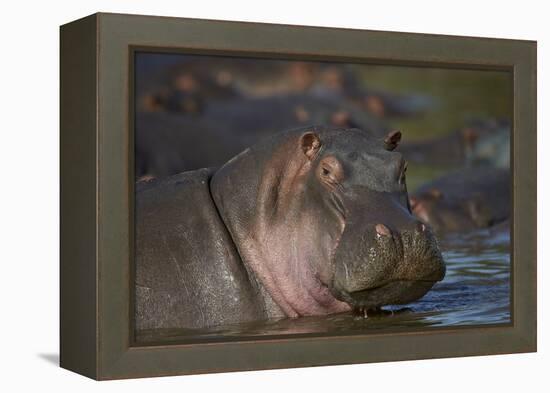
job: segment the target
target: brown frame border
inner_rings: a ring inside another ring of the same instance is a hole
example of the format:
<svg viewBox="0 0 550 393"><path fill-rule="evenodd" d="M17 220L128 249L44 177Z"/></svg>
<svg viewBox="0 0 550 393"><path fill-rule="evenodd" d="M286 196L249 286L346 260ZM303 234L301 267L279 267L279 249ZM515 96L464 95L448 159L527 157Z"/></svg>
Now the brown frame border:
<svg viewBox="0 0 550 393"><path fill-rule="evenodd" d="M61 366L96 379L108 379L384 361L524 352L536 351L536 237L533 230L536 226L536 42L526 41L250 23L99 13L61 27ZM342 61L463 68L511 70L514 74L513 187L512 323L508 325L432 329L419 331L372 333L364 335L341 335L289 336L138 347L132 345L131 323L133 195L133 136L130 112L130 57L135 48L189 49L195 53L211 53Z"/></svg>

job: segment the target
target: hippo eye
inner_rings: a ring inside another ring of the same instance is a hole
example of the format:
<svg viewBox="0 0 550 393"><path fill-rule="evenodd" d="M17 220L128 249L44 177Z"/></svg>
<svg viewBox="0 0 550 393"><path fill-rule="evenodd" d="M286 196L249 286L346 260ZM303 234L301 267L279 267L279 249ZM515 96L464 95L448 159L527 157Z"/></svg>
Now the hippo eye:
<svg viewBox="0 0 550 393"><path fill-rule="evenodd" d="M339 161L333 156L327 156L322 159L320 164L316 172L318 177L326 184L332 186L342 181L344 176L343 169Z"/></svg>

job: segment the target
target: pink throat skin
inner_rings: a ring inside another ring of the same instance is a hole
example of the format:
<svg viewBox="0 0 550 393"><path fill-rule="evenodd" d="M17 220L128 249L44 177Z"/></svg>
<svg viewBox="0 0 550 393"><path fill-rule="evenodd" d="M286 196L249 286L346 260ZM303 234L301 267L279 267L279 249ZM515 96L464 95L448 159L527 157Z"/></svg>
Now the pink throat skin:
<svg viewBox="0 0 550 393"><path fill-rule="evenodd" d="M291 136L262 163L262 158L247 152L237 157L226 170L231 174L231 165L241 171L247 168L242 162L251 161L262 166L257 184L252 189L254 194L253 203L248 203L248 211L242 212L234 207L230 209L232 217L227 222L244 264L263 288L267 317L281 317L281 313L289 317L329 314L348 311L351 307L335 298L327 286L334 274L331 265L333 255L344 229L343 218L325 216L331 212L320 212L322 207L312 204L310 194L315 191L307 188L318 174L314 170L320 168L315 158L321 147L320 141L313 133ZM279 309L270 309L274 302ZM238 206L239 201L230 201ZM225 206L222 200L218 205Z"/></svg>
<svg viewBox="0 0 550 393"><path fill-rule="evenodd" d="M300 200L305 190L302 186L303 178L299 174L292 179L293 184L287 187L293 191L291 195L279 195L276 205L271 214L259 213L258 218L241 250L247 264L275 302L288 317L294 317L310 315L324 315L348 311L352 308L346 303L340 301L333 296L327 285L330 281L333 273L328 267L324 273L316 270L316 265L330 266L334 251L338 244L346 222L335 220L333 227L319 230L322 225L313 214L304 213ZM309 162L300 169L308 170Z"/></svg>
<svg viewBox="0 0 550 393"><path fill-rule="evenodd" d="M253 258L249 259L248 265L275 302L288 317L293 317L331 314L352 310L349 305L336 299L331 293L328 287L324 285L312 268L306 255L292 246L298 240L290 241L292 247L284 249L288 242L278 242L276 234L272 233L268 239L264 238L250 239L248 250L255 249L260 251ZM255 261L262 261L262 263L255 263Z"/></svg>

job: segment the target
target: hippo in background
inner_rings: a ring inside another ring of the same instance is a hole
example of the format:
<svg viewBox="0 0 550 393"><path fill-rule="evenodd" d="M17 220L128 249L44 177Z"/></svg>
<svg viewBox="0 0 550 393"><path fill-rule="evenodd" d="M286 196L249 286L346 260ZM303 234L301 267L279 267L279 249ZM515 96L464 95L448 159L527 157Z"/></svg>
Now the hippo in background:
<svg viewBox="0 0 550 393"><path fill-rule="evenodd" d="M412 163L427 165L452 167L489 166L504 168L510 168L510 146L511 124L507 119L477 119L468 122L465 126L446 135L423 141L416 141L403 144L400 148L406 159Z"/></svg>
<svg viewBox="0 0 550 393"><path fill-rule="evenodd" d="M277 133L237 155L219 169L202 169L138 184L136 194L136 329L177 328L195 328L256 320L357 311L364 315L385 305L409 303L423 296L445 273L445 266L436 241L430 230L410 213L405 177L406 165L401 154L394 151L401 137L400 132L392 132L383 138L366 131L329 127L309 127Z"/></svg>
<svg viewBox="0 0 550 393"><path fill-rule="evenodd" d="M166 57L168 67L157 73L152 71L145 58L141 58L138 72L142 71L144 76L137 87L138 108L144 112L161 111L194 114L200 113L211 101L241 98L259 98L280 95L305 94L313 96L344 100L359 110L380 118L389 117L407 117L419 115L435 108L434 98L418 94L393 94L383 90L364 87L356 66L344 64L264 59L254 59L189 55L182 55L179 64L174 57ZM160 59L148 54L150 62L156 64Z"/></svg>
<svg viewBox="0 0 550 393"><path fill-rule="evenodd" d="M139 68L135 69L142 77L137 79L141 82L137 93L141 95L159 91L159 87L166 89L174 88L174 82L183 75L191 77L196 81L205 81L207 86L215 85L219 88L229 88L244 97L258 97L281 94L303 93L315 80L315 70L319 67L319 63L309 62L224 56L182 54L178 55L154 54L148 53L143 56L138 56ZM205 96L210 97L208 89L204 89Z"/></svg>
<svg viewBox="0 0 550 393"><path fill-rule="evenodd" d="M174 76L170 82L138 95L138 110L144 112L169 112L193 115L197 116L203 113L204 109L210 100L223 100L240 98L242 96L238 90L229 83L225 83L212 77L211 75L203 73L198 74L196 73L187 72Z"/></svg>
<svg viewBox="0 0 550 393"><path fill-rule="evenodd" d="M437 109L437 102L433 97L422 94L405 94L391 93L385 90L372 88L364 85L359 76L356 68L348 65L344 66L340 65L326 65L319 73L318 81L310 87L309 91L312 95L328 97L338 97L346 100L354 104L356 108L378 118L396 118L420 116Z"/></svg>
<svg viewBox="0 0 550 393"><path fill-rule="evenodd" d="M231 129L235 131L237 137L242 134L264 137L281 130L316 124L325 124L343 128L356 128L367 129L378 136L382 136L389 131L389 127L383 122L354 107L342 99L335 97L319 97L303 94L290 94L288 95L277 95L268 97L234 100L222 102L218 101L212 103L204 112L204 117L209 121L220 124L220 128Z"/></svg>
<svg viewBox="0 0 550 393"><path fill-rule="evenodd" d="M506 169L487 167L467 168L452 172L422 186L410 197L410 204L413 214L437 233L464 232L483 228L498 227L505 228L511 213L511 186L510 171Z"/></svg>
<svg viewBox="0 0 550 393"><path fill-rule="evenodd" d="M205 167L219 166L243 149L241 143L229 133L220 132L220 130L211 126L207 122L191 117L172 114L156 113L143 113L136 115L134 140L135 152L135 178L160 178L172 175L183 171Z"/></svg>
<svg viewBox="0 0 550 393"><path fill-rule="evenodd" d="M204 167L219 166L236 154L266 137L283 130L318 123L347 128L355 127L369 130L377 136L382 136L389 131L388 127L380 121L354 109L340 100L300 95L289 95L262 98L233 100L212 102L210 106L205 109L202 117L195 117L172 113L137 113L135 124L135 178L148 177L165 177L181 172Z"/></svg>

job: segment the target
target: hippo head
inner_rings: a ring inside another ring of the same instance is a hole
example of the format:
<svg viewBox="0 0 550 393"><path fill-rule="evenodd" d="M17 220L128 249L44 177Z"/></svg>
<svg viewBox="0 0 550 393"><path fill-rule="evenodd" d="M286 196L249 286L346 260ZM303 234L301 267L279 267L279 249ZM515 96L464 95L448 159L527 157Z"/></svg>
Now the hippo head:
<svg viewBox="0 0 550 393"><path fill-rule="evenodd" d="M409 201L413 214L435 232L439 234L451 232L473 230L490 227L507 219L510 211L510 184L509 171L505 169L486 167L474 167L452 172L421 187L411 196Z"/></svg>
<svg viewBox="0 0 550 393"><path fill-rule="evenodd" d="M244 152L218 171L211 182L213 197L246 265L286 316L316 315L355 309L365 312L384 305L408 303L423 296L446 272L435 238L427 227L412 216L409 205L405 179L406 163L400 153L394 151L401 137L400 132L393 132L381 140L362 130L315 127L286 132Z"/></svg>
<svg viewBox="0 0 550 393"><path fill-rule="evenodd" d="M413 214L426 224L433 230L437 232L465 230L466 229L472 230L481 227L487 227L488 223L481 205L476 198L456 198L445 193L435 186L424 190L419 190L409 201Z"/></svg>

